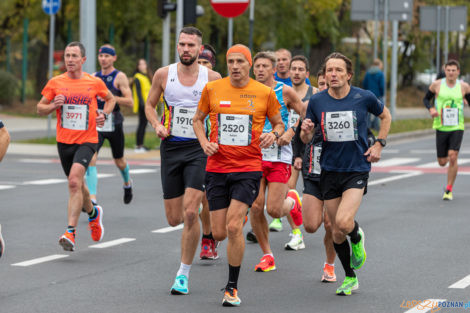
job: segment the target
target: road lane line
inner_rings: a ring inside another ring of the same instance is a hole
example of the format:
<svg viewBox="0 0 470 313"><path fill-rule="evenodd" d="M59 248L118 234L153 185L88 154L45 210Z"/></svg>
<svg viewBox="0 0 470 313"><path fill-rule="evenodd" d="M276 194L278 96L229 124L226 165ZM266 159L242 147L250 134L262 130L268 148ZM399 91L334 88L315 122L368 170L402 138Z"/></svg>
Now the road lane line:
<svg viewBox="0 0 470 313"><path fill-rule="evenodd" d="M409 172L399 175L375 180L368 182L368 186L377 185L390 182L393 181L407 178L417 176L424 174L423 173L419 171L411 171L413 172Z"/></svg>
<svg viewBox="0 0 470 313"><path fill-rule="evenodd" d="M113 177L116 175L114 174L98 173L97 176L97 178L106 178Z"/></svg>
<svg viewBox="0 0 470 313"><path fill-rule="evenodd" d="M129 173L134 174L142 174L151 173L155 173L158 171L155 169L134 169L129 171L131 172Z"/></svg>
<svg viewBox="0 0 470 313"><path fill-rule="evenodd" d="M469 275L464 278L448 287L449 288L464 289L470 286L470 275Z"/></svg>
<svg viewBox="0 0 470 313"><path fill-rule="evenodd" d="M446 299L429 299L422 301L422 304L417 305L411 309L404 312L405 313L424 313L429 311L438 307L438 303L441 302L446 301Z"/></svg>
<svg viewBox="0 0 470 313"><path fill-rule="evenodd" d="M57 163L54 160L56 159L41 159L25 158L21 158L23 159L19 159L18 162L25 163L35 163L44 164L48 164Z"/></svg>
<svg viewBox="0 0 470 313"><path fill-rule="evenodd" d="M55 260L65 258L70 256L68 255L54 254L56 255L52 255L44 257L34 259L26 261L13 264L10 265L14 266L18 266L25 267L34 265L38 264Z"/></svg>
<svg viewBox="0 0 470 313"><path fill-rule="evenodd" d="M22 184L26 185L45 185L63 183L68 181L65 179L41 179L43 180L39 180L27 181Z"/></svg>
<svg viewBox="0 0 470 313"><path fill-rule="evenodd" d="M430 162L416 166L419 168L443 168L438 164L437 159L436 161ZM462 159L458 159L458 165L461 165L466 164L470 162L470 159L466 158L460 158Z"/></svg>
<svg viewBox="0 0 470 313"><path fill-rule="evenodd" d="M15 188L17 186L11 185L0 185L0 190L6 190Z"/></svg>
<svg viewBox="0 0 470 313"><path fill-rule="evenodd" d="M114 240L113 240L89 246L89 248L106 248L118 245L137 240L134 238L122 238Z"/></svg>
<svg viewBox="0 0 470 313"><path fill-rule="evenodd" d="M384 167L397 166L411 163L416 162L420 160L420 158L407 158L395 157L397 158L392 158L384 160L382 160L372 166L376 167Z"/></svg>
<svg viewBox="0 0 470 313"><path fill-rule="evenodd" d="M182 224L179 225L174 227L165 227L160 229L154 230L153 229L152 233L167 233L169 232L178 230L183 229L184 225Z"/></svg>

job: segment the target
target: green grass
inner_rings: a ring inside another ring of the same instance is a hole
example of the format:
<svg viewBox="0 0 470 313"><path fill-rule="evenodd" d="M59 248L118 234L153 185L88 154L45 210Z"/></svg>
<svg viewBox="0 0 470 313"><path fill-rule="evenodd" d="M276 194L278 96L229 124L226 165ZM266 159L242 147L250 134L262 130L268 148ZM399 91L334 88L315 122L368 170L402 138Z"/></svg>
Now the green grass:
<svg viewBox="0 0 470 313"><path fill-rule="evenodd" d="M399 133L420 130L431 129L433 121L430 117L429 119L412 119L398 120L392 121L391 130L390 129L390 134L394 134ZM470 122L470 118L465 118L465 123L466 123Z"/></svg>

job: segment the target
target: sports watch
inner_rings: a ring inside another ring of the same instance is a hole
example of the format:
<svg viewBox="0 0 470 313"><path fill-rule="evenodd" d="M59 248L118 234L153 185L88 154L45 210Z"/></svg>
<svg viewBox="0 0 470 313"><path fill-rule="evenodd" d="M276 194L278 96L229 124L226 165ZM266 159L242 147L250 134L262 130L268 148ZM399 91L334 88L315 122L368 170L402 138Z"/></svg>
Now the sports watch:
<svg viewBox="0 0 470 313"><path fill-rule="evenodd" d="M382 147L385 147L386 145L386 140L385 139L381 139L377 138L376 141L379 142Z"/></svg>

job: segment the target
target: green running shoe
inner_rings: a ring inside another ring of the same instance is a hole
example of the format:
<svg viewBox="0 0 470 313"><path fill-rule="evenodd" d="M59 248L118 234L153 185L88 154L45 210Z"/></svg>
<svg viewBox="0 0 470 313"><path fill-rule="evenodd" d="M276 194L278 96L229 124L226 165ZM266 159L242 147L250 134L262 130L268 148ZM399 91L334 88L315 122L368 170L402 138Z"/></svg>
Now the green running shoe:
<svg viewBox="0 0 470 313"><path fill-rule="evenodd" d="M171 294L174 295L185 295L189 293L188 286L188 278L184 275L180 275L175 278L175 281L170 291Z"/></svg>
<svg viewBox="0 0 470 313"><path fill-rule="evenodd" d="M346 276L344 280L342 285L336 290L336 293L337 295L348 296L352 294L352 290L357 290L359 287L359 285L357 277L350 277Z"/></svg>
<svg viewBox="0 0 470 313"><path fill-rule="evenodd" d="M443 196L443 200L453 200L453 196L451 191L446 190Z"/></svg>
<svg viewBox="0 0 470 313"><path fill-rule="evenodd" d="M275 232L280 232L284 229L283 228L282 222L280 218L275 218L269 225L269 230Z"/></svg>
<svg viewBox="0 0 470 313"><path fill-rule="evenodd" d="M358 231L361 237L361 240L356 244L355 244L351 242L352 252L350 263L351 268L355 269L359 269L362 267L366 260L366 253L364 245L365 240L365 236L363 230L359 227Z"/></svg>

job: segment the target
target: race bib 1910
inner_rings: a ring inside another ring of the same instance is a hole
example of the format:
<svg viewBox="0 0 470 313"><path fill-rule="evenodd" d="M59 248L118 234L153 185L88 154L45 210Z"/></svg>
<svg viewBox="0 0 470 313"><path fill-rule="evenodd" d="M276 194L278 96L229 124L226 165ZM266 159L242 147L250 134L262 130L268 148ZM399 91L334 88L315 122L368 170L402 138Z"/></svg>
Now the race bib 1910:
<svg viewBox="0 0 470 313"><path fill-rule="evenodd" d="M252 131L252 115L236 114L218 114L218 140L219 144L227 145L242 146L246 146L250 145L251 141Z"/></svg>
<svg viewBox="0 0 470 313"><path fill-rule="evenodd" d="M112 132L115 130L114 125L114 114L112 113L110 114L109 114L107 119L106 119L104 124L103 127L98 127L97 125L97 130L101 132ZM104 111L102 110L98 110L100 113Z"/></svg>
<svg viewBox="0 0 470 313"><path fill-rule="evenodd" d="M197 107L175 107L171 107L171 116L170 135L174 136L197 139L197 138L194 132L193 125L193 118L196 112Z"/></svg>
<svg viewBox="0 0 470 313"><path fill-rule="evenodd" d="M459 112L458 108L443 108L442 115L442 125L445 126L457 126L459 123Z"/></svg>
<svg viewBox="0 0 470 313"><path fill-rule="evenodd" d="M337 112L325 112L324 129L326 140L327 141L337 142L354 141L358 139L357 128L357 123L355 111L339 111Z"/></svg>
<svg viewBox="0 0 470 313"><path fill-rule="evenodd" d="M290 110L289 119L289 124L288 126L289 128L294 126L299 118L300 116L299 114L292 109Z"/></svg>
<svg viewBox="0 0 470 313"><path fill-rule="evenodd" d="M279 162L281 159L281 147L276 144L276 142L273 142L273 143L270 147L262 149L262 160L264 161Z"/></svg>
<svg viewBox="0 0 470 313"><path fill-rule="evenodd" d="M87 105L64 104L61 108L61 124L62 128L74 130L88 130L88 114L89 114Z"/></svg>

